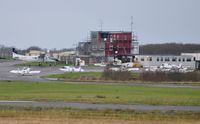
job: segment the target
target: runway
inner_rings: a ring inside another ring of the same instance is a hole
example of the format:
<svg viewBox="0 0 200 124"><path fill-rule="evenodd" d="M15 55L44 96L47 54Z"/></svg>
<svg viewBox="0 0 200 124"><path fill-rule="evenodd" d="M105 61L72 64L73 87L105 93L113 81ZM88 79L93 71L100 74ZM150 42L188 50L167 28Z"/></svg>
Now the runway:
<svg viewBox="0 0 200 124"><path fill-rule="evenodd" d="M27 75L23 76L18 74L12 74L8 71L15 70L17 70L19 68L24 68L22 67L18 67L14 65L22 63L22 61L11 60L9 61L4 60L0 60L0 80L18 80L23 81L40 82L45 82L50 80L41 78L39 77L52 74L59 74L64 73L58 69L61 68L56 66L44 67L30 67L32 71L33 70L40 70L41 72L41 73L33 75ZM95 72L102 72L103 70L103 68L99 67L83 67L84 70L88 72L92 71Z"/></svg>
<svg viewBox="0 0 200 124"><path fill-rule="evenodd" d="M131 110L148 111L154 110L167 111L187 111L200 112L200 106L173 106L155 105L157 106L151 105L133 105L115 104L101 104L83 103L63 102L59 101L55 102L46 102L28 101L0 101L0 106L7 106L24 107L35 107L60 108L70 108L87 109L96 109L103 110L107 109L118 110Z"/></svg>
<svg viewBox="0 0 200 124"><path fill-rule="evenodd" d="M41 73L39 74L33 75L29 76L31 75L24 76L16 74L12 74L8 71L14 70L18 70L16 69L21 68L23 67L18 67L14 65L22 63L22 61L15 61L11 60L11 61L2 62L1 60L0 65L0 80L15 80L26 81L41 82L48 81L45 79L39 78L42 76L50 74L56 74L61 73L63 72L59 71L58 67L31 67L32 70L41 70Z"/></svg>

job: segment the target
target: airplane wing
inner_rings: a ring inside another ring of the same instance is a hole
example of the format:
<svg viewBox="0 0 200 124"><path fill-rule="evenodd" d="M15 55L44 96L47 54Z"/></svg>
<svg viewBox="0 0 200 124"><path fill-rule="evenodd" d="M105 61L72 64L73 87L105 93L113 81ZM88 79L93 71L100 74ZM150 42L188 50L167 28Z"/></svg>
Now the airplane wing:
<svg viewBox="0 0 200 124"><path fill-rule="evenodd" d="M41 72L42 71L30 71L29 74L37 74Z"/></svg>
<svg viewBox="0 0 200 124"><path fill-rule="evenodd" d="M11 70L10 73L18 74L21 73L17 70Z"/></svg>
<svg viewBox="0 0 200 124"><path fill-rule="evenodd" d="M70 71L68 69L60 68L59 70L61 71L68 72Z"/></svg>

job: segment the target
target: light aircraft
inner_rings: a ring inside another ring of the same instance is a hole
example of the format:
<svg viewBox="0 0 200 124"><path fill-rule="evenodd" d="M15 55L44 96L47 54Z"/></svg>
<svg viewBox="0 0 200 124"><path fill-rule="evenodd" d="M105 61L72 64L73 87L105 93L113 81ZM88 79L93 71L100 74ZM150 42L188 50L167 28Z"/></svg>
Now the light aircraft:
<svg viewBox="0 0 200 124"><path fill-rule="evenodd" d="M158 69L160 69L160 71L167 72L180 72L178 71L182 68L182 64L176 65L168 63L164 63L160 66L159 67Z"/></svg>
<svg viewBox="0 0 200 124"><path fill-rule="evenodd" d="M84 72L84 68L83 70L80 66L77 68L75 67L65 66L59 69L60 70L66 72Z"/></svg>
<svg viewBox="0 0 200 124"><path fill-rule="evenodd" d="M138 67L134 67L134 65L133 67L134 63L123 63L120 65L115 65L109 68L109 70L114 71L124 71L135 72L140 71L140 68Z"/></svg>
<svg viewBox="0 0 200 124"><path fill-rule="evenodd" d="M59 60L57 59L52 57L46 56L42 57L38 55L39 56L29 56L18 54L17 53L13 47L12 51L13 59L16 59L26 61L37 61L42 62L40 61L51 62L55 62Z"/></svg>
<svg viewBox="0 0 200 124"><path fill-rule="evenodd" d="M96 66L105 67L106 65L106 64L102 62L103 63L95 63L94 66Z"/></svg>
<svg viewBox="0 0 200 124"><path fill-rule="evenodd" d="M19 68L16 70L11 70L10 73L19 74L25 76L23 75L28 75L37 74L41 72L42 71L31 71L31 68L24 67L23 69L19 69Z"/></svg>
<svg viewBox="0 0 200 124"><path fill-rule="evenodd" d="M176 65L168 63L164 63L160 66L151 66L147 68L146 67L146 71L150 71L155 72L155 71L162 72L180 72L184 73L187 72L191 72L195 70L188 68L190 67L183 67L182 64Z"/></svg>

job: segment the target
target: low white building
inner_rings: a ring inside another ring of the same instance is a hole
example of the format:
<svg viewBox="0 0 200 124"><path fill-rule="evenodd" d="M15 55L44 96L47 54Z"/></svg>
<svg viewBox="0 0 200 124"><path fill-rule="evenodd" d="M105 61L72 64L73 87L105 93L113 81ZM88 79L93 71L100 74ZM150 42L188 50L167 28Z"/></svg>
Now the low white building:
<svg viewBox="0 0 200 124"><path fill-rule="evenodd" d="M192 56L196 58L196 61L200 61L200 53L181 53L181 55L185 56L183 55Z"/></svg>
<svg viewBox="0 0 200 124"><path fill-rule="evenodd" d="M184 67L189 67L193 69L197 69L198 67L196 63L196 58L194 56L188 55L179 55L181 56L173 55L136 55L135 57L135 61L140 63L143 67L160 66L164 63L167 63L175 65L180 65L180 64Z"/></svg>
<svg viewBox="0 0 200 124"><path fill-rule="evenodd" d="M181 55L187 55L195 57L196 61L196 67L199 71L200 69L200 53L181 53Z"/></svg>

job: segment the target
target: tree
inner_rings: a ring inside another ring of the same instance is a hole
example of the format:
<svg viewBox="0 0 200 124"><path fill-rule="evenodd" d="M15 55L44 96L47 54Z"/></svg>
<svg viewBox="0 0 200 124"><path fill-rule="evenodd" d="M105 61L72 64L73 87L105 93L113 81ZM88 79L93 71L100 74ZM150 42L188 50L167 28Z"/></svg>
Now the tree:
<svg viewBox="0 0 200 124"><path fill-rule="evenodd" d="M38 50L38 51L42 50L40 47L36 46L32 46L28 48L27 47L27 52L30 52L30 50Z"/></svg>

